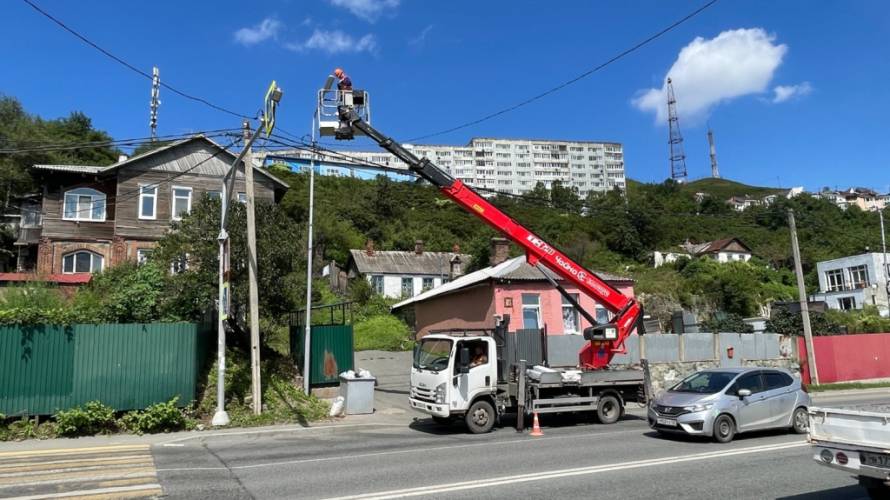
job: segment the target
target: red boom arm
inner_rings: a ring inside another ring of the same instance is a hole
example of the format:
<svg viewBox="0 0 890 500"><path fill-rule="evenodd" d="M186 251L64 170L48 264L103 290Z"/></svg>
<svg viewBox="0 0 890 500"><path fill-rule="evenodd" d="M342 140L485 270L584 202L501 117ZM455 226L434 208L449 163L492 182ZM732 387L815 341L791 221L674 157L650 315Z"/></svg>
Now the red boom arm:
<svg viewBox="0 0 890 500"><path fill-rule="evenodd" d="M631 334L642 314L641 306L633 299L626 296L591 272L573 261L564 254L524 227L459 180L454 179L425 158L420 159L393 140L381 134L350 110L342 109L341 122L358 129L406 163L410 169L435 185L448 197L523 248L528 262L533 266L543 265L573 284L606 308L614 315L610 324L600 325L570 297L567 297L594 326L584 334L589 341L579 353L580 366L585 369L599 369L607 366L615 354L625 352L624 345L626 338ZM559 290L566 296L565 290Z"/></svg>

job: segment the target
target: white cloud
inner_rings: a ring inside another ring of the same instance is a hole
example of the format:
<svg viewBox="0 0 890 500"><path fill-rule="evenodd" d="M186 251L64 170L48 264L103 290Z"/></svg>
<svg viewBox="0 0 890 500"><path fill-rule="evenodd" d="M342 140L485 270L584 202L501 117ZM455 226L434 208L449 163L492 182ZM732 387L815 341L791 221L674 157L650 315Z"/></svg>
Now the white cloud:
<svg viewBox="0 0 890 500"><path fill-rule="evenodd" d="M434 25L427 25L419 34L419 35L413 38L408 41L409 45L418 46L418 47L423 45L429 33L432 29Z"/></svg>
<svg viewBox="0 0 890 500"><path fill-rule="evenodd" d="M372 23L376 21L384 11L397 8L400 4L400 0L328 0L332 5L346 9L356 16Z"/></svg>
<svg viewBox="0 0 890 500"><path fill-rule="evenodd" d="M749 94L765 92L787 50L787 45L774 43L775 37L768 34L761 28L728 30L709 40L698 37L682 49L666 76L662 87L641 90L633 100L633 104L640 110L654 112L658 123L667 123L666 78L671 77L676 97L678 112L682 118L695 122L707 117L711 109L721 102Z"/></svg>
<svg viewBox="0 0 890 500"><path fill-rule="evenodd" d="M271 38L277 38L279 32L283 26L281 22L273 18L266 18L256 25L252 27L247 27L237 30L234 34L236 42L246 46L251 46Z"/></svg>
<svg viewBox="0 0 890 500"><path fill-rule="evenodd" d="M289 43L284 46L293 51L320 50L329 54L367 52L372 53L376 53L377 49L377 42L374 34L367 34L357 39L350 35L339 30L330 31L315 29L311 36L303 42Z"/></svg>
<svg viewBox="0 0 890 500"><path fill-rule="evenodd" d="M774 96L772 100L773 103L781 103L793 98L798 98L806 95L812 92L812 87L810 83L805 81L799 84L793 85L780 85L773 88Z"/></svg>

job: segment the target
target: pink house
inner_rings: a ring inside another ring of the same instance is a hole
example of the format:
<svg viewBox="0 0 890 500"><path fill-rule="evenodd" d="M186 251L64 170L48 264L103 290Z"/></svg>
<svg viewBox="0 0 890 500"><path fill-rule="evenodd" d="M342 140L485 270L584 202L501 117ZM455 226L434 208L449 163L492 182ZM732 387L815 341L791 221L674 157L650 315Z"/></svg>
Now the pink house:
<svg viewBox="0 0 890 500"><path fill-rule="evenodd" d="M549 335L580 334L589 324L546 279L540 270L527 264L523 255L477 271L393 305L393 311L413 308L414 326L419 337L435 331L453 329L490 329L494 327L494 316L511 315L510 330L546 328ZM579 301L582 307L589 311L596 311L597 321L604 322L608 320L608 312L591 298L560 278L554 272L549 274L559 282ZM633 297L633 279L597 272L597 275L626 295Z"/></svg>

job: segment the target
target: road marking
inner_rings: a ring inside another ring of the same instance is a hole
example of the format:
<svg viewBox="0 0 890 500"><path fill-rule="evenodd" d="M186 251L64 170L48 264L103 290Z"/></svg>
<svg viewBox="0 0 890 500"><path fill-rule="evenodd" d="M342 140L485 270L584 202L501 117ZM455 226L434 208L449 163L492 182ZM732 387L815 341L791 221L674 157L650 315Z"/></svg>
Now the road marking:
<svg viewBox="0 0 890 500"><path fill-rule="evenodd" d="M162 443L163 446L174 443L211 437L219 437L249 435L275 433L298 432L306 432L316 430L347 428L370 427L408 427L407 423L392 424L380 423L364 423L362 424L342 424L308 427L286 427L271 429L245 431L223 432L210 432L198 431L193 435L175 439Z"/></svg>
<svg viewBox="0 0 890 500"><path fill-rule="evenodd" d="M137 459L138 460L150 458L150 455L129 455L111 458L107 457L97 458L76 458L60 460L39 460L15 462L6 463L0 462L0 472L19 469L24 470L28 470L55 465L66 464L82 464L123 463L127 460Z"/></svg>
<svg viewBox="0 0 890 500"><path fill-rule="evenodd" d="M268 463L241 465L234 465L227 467L187 467L179 468L157 469L158 472L209 471L218 471L261 468L331 461L340 461L354 459L413 453L425 453L436 451L477 447L489 447L502 445L523 444L528 444L532 445L545 441L563 439L575 439L586 437L632 433L639 433L640 429L629 429L631 430L594 432L579 435L573 434L567 435L551 436L533 439L527 437L500 441L489 441L446 446L428 447L420 447L402 450L357 454L352 454L330 457L299 459Z"/></svg>
<svg viewBox="0 0 890 500"><path fill-rule="evenodd" d="M797 442L750 447L731 450L693 454L626 462L615 464L556 470L520 475L496 477L484 479L443 484L331 498L327 500L376 500L422 496L498 486L511 484L554 479L573 476L588 475L606 472L680 463L749 454L770 452L800 447L809 445L804 441Z"/></svg>
<svg viewBox="0 0 890 500"><path fill-rule="evenodd" d="M83 448L67 448L39 450L33 450L10 452L0 452L0 459L6 458L30 456L57 455L64 455L87 454L124 451L148 451L151 445L118 445L116 446L93 447Z"/></svg>
<svg viewBox="0 0 890 500"><path fill-rule="evenodd" d="M0 478L0 489L28 486L54 484L61 484L74 482L95 481L123 478L124 479L144 477L156 477L155 470L153 466L147 466L143 467L134 467L117 470L110 474L93 475L88 470L86 475L79 471L67 472L52 474L46 474L42 476L32 476L22 477L27 480L17 483L18 477L4 478Z"/></svg>
<svg viewBox="0 0 890 500"><path fill-rule="evenodd" d="M152 457L147 457L135 460L125 460L120 462L97 465L91 465L79 467L71 467L51 469L46 468L34 470L24 470L12 472L0 472L0 479L5 478L24 477L75 472L83 471L104 470L125 469L135 467L149 467L153 465Z"/></svg>
<svg viewBox="0 0 890 500"><path fill-rule="evenodd" d="M7 500L39 500L55 498L64 498L81 497L90 498L94 497L98 498L103 495L108 496L105 498L120 498L125 494L131 494L125 496L130 496L134 493L147 496L154 495L162 495L162 488L158 483L144 485L128 486L73 491L58 493L13 497Z"/></svg>

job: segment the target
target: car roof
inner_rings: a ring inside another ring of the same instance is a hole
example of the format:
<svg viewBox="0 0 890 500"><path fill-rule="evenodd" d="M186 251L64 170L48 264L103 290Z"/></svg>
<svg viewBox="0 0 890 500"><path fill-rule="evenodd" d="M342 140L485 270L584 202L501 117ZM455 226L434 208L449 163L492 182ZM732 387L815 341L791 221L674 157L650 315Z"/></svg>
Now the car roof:
<svg viewBox="0 0 890 500"><path fill-rule="evenodd" d="M708 368L700 371L711 372L718 372L733 373L738 374L751 372L763 370L770 370L782 372L786 372L788 371L782 368L772 367L730 367L724 368L716 367L714 368Z"/></svg>

